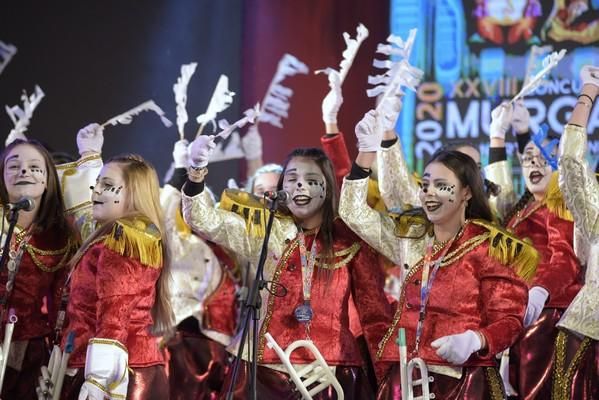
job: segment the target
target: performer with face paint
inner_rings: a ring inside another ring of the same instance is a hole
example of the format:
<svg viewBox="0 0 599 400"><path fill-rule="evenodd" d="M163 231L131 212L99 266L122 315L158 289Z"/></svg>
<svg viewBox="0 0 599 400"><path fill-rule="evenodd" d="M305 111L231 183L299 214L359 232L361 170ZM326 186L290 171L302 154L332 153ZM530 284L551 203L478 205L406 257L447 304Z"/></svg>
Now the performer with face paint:
<svg viewBox="0 0 599 400"><path fill-rule="evenodd" d="M499 374L495 365L494 355L512 344L521 332L527 293L526 284L517 276L529 277L535 268L537 256L533 248L491 223L492 214L484 192L480 170L470 157L455 151L439 151L425 168L419 198L424 210L412 210L395 218L375 211L366 205L367 180L383 135L382 125L376 111L370 111L356 127L359 154L341 192L340 216L361 238L395 263L410 267L403 283L396 313L379 345L375 361L380 372L392 367L379 388L378 399L397 398L400 388L399 350L395 343L399 328L405 328L408 358L419 357L424 360L433 379L428 385L436 399L464 399L503 398ZM421 395L416 388L415 396Z"/></svg>
<svg viewBox="0 0 599 400"><path fill-rule="evenodd" d="M72 269L68 287L69 299L65 332L75 332L74 349L69 360L70 373L66 377L62 398L69 399L139 398L148 399L168 399L168 384L164 368L164 361L153 332L163 332L171 326L172 318L168 294L169 262L162 211L160 206L158 178L153 167L138 155L124 155L112 158L102 166L91 191L91 209L87 205L87 215L93 217L95 229L86 239L71 261ZM78 132L78 145L82 160L76 168L84 171L85 164L98 159L102 143L102 128L95 123ZM71 182L65 181L67 191Z"/></svg>
<svg viewBox="0 0 599 400"><path fill-rule="evenodd" d="M592 399L599 398L599 185L597 174L593 174L585 157L587 150L587 133L585 128L599 92L599 67L584 66L581 72L582 89L560 142L559 183L569 209L574 215L576 243L575 250L582 264L586 266L584 285L563 314L558 324L559 330L555 344L556 361L552 373L552 396L559 399Z"/></svg>
<svg viewBox="0 0 599 400"><path fill-rule="evenodd" d="M376 261L376 254L355 236L336 216L336 197L335 178L331 163L320 149L297 149L288 156L277 188L288 193L289 198L275 218L268 246L269 253L264 270L264 279L271 282L271 289L262 293L262 310L260 314L258 345L258 398L286 398L294 392L285 368L274 351L266 346L265 334L269 332L283 349L296 340L309 338L320 351L329 365L336 367L335 374L348 398L373 399L373 393L362 370L363 364L359 349L349 327L348 300L351 292L354 297L366 339L372 352L391 316L389 304L383 292L383 275L381 270L371 268ZM193 166L188 173L189 182L183 188L183 211L186 222L196 231L231 250L256 262L259 256L263 237L254 230L248 230L249 222L244 216L228 211L207 207L208 198L203 186L207 162L212 147L213 137L201 136L191 144L190 152ZM248 344L246 344L239 376L235 384L235 398L245 398L249 379ZM307 353L295 352L290 361L297 366L311 363L315 359ZM321 398L332 398L333 394L324 391ZM230 382L225 381L225 391Z"/></svg>
<svg viewBox="0 0 599 400"><path fill-rule="evenodd" d="M8 203L14 203L26 197L34 201L33 209L19 211L17 223L11 242L8 261L0 273L0 306L2 341L9 310L13 309L18 320L13 333L9 360L2 391L1 398L37 399L35 388L40 369L48 360L47 342L54 340L54 330L60 298L60 294L67 272L67 265L76 248L76 239L65 217L65 207L57 174L48 151L36 141L17 139L10 144L2 151L0 170L2 177L0 185L0 197L3 207L3 217L2 248L6 239ZM48 316L41 313L45 301L48 307Z"/></svg>
<svg viewBox="0 0 599 400"><path fill-rule="evenodd" d="M511 211L506 200L501 208L509 211L501 216L506 227L520 238L528 238L540 254L541 258L534 278L529 285L529 298L524 324L527 329L514 347L509 351L509 384L522 399L545 399L551 396L551 372L554 356L553 346L558 332L556 324L581 287L581 267L573 249L573 222L558 186L558 177L549 160L541 152L539 145L547 148L547 141L538 144L528 139L527 124L519 124L520 120L529 121L528 112L522 102L517 102L514 107L505 103L496 108L492 113L490 158L495 158L488 168L487 176L493 181L501 184L503 199L514 193L511 181L511 170L506 160L505 135L511 124L516 130L520 152L519 157L526 186L526 190L518 202L512 202ZM556 153L557 148L544 150L547 155Z"/></svg>

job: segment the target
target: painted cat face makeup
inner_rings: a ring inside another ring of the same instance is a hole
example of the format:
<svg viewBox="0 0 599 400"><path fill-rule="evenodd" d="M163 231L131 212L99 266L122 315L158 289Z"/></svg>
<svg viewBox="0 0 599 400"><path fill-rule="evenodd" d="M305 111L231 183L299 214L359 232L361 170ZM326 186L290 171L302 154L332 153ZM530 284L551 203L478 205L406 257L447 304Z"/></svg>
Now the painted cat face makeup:
<svg viewBox="0 0 599 400"><path fill-rule="evenodd" d="M302 221L311 218L322 212L322 207L325 201L327 188L325 178L323 173L319 166L312 160L300 157L292 159L288 164L284 174L283 185L283 189L289 194L290 198L286 205L297 220Z"/></svg>
<svg viewBox="0 0 599 400"><path fill-rule="evenodd" d="M124 179L121 167L116 163L109 163L104 165L97 179L96 184L92 189L93 218L101 224L111 220L123 217L127 211L127 199L128 193L127 189L124 185Z"/></svg>
<svg viewBox="0 0 599 400"><path fill-rule="evenodd" d="M421 189L419 195L422 205L427 216L430 221L435 224L440 224L448 221L457 216L461 217L464 216L466 203L470 197L470 193L468 189L463 187L454 173L448 168L440 162L433 162L426 167L422 179Z"/></svg>
<svg viewBox="0 0 599 400"><path fill-rule="evenodd" d="M47 187L47 168L44 157L35 147L28 144L20 144L13 148L7 156L5 160L4 171L4 180L10 202L15 202L25 196L31 197L38 205Z"/></svg>
<svg viewBox="0 0 599 400"><path fill-rule="evenodd" d="M532 142L528 142L521 157L521 163L523 175L527 189L537 197L543 197L545 193L552 174L552 170L551 167L545 159L537 146Z"/></svg>

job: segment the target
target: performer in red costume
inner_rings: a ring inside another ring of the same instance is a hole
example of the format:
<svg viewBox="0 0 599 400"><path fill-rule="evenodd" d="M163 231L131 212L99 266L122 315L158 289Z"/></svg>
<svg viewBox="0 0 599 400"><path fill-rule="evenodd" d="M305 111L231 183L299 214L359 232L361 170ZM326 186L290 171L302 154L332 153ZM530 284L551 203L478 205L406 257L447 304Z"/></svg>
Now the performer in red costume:
<svg viewBox="0 0 599 400"><path fill-rule="evenodd" d="M355 236L336 216L336 196L335 179L331 163L320 149L299 149L292 152L286 163L278 188L288 192L291 198L285 205L288 211L277 215L274 221L264 273L264 278L287 290L285 296L262 293L262 307L258 341L258 398L284 398L294 393L294 386L276 353L266 346L265 334L269 332L283 349L296 340L311 338L329 365L336 367L336 373L347 398L371 399L374 395L367 382L359 349L349 327L348 304L350 293L354 296L364 334L371 347L378 342L385 327L390 321L391 311L383 292L383 275L381 270L371 267L376 261L376 254ZM213 136L200 136L191 145L190 154L193 167L188 172L188 181L183 189L183 210L185 219L194 230L240 255L256 261L259 255L262 241L261 235L247 229L248 221L235 213L206 207L208 197L203 184L208 157L213 146ZM239 376L235 384L235 398L245 398L249 377L248 348L246 344ZM305 351L293 353L291 362L298 365L310 363L315 359ZM332 390L320 393L318 398L333 398ZM226 381L223 396L229 383Z"/></svg>
<svg viewBox="0 0 599 400"><path fill-rule="evenodd" d="M7 205L18 201L26 195L36 203L32 210L19 212L17 223L11 242L8 262L0 271L0 310L3 318L0 322L3 336L9 309L13 308L18 319L13 332L10 354L1 397L5 399L37 399L35 389L41 366L48 362L48 351L47 342L54 339L53 331L60 294L67 272L66 266L76 247L76 240L65 217L65 208L56 171L50 155L42 145L34 141L17 139L10 144L2 151L0 170L2 176L0 191L4 219L8 211ZM47 300L49 315L42 314L43 299ZM5 220L3 224L3 247L9 223Z"/></svg>
<svg viewBox="0 0 599 400"><path fill-rule="evenodd" d="M508 347L515 341L522 329L522 320L526 305L526 284L516 275L528 276L535 267L536 253L531 247L489 222L492 218L478 167L470 157L455 151L442 151L436 154L425 168L420 196L426 215L406 214L395 220L368 207L366 203L367 182L370 168L380 147L383 131L376 112L370 111L356 127L360 152L349 177L345 180L340 203L340 215L355 232L377 250L397 264L411 266L402 285L399 303L395 316L378 348L377 369L382 372L392 362L391 371L380 387L378 397L392 399L400 397L399 351L395 343L399 327L406 329L408 357L421 357L434 379L429 386L436 399L462 399L503 398L500 378L494 360L495 353Z"/></svg>
<svg viewBox="0 0 599 400"><path fill-rule="evenodd" d="M183 220L181 212L181 189L187 178L188 156L188 143L185 139L175 143L173 154L175 170L172 177L161 191L161 203L166 219L165 225L170 240L172 280L171 285L171 300L176 326L174 332L166 334L167 341L170 395L170 400L205 399L212 399L220 393L225 376L229 367L229 355L226 349L235 333L237 326L237 313L235 264L232 259L222 248L201 238L192 232Z"/></svg>
<svg viewBox="0 0 599 400"><path fill-rule="evenodd" d="M124 155L112 158L103 166L92 189L92 216L98 226L82 245L72 260L73 269L70 279L66 332L75 331L75 345L68 366L76 370L74 376L64 383L63 398L95 399L114 398L143 399L168 399L168 384L164 368L164 360L152 331L159 332L169 328L172 323L168 292L169 262L162 211L160 206L158 178L153 167L138 155ZM78 143L82 155L89 153L81 149L86 143L99 154L102 129L95 123L79 132Z"/></svg>
<svg viewBox="0 0 599 400"><path fill-rule="evenodd" d="M529 114L521 101L514 106L503 104L492 112L490 164L487 168L487 178L501 185L500 196L505 204L498 208L504 210L509 198L514 198L514 191L510 180L511 170L506 160L505 133L512 123L517 134L521 153L520 158L526 189L522 196L502 218L506 227L520 238L529 238L541 257L535 276L529 286L529 298L524 324L527 329L510 352L510 386L508 392L512 390L525 400L550 398L551 394L551 372L554 356L554 343L558 332L556 325L562 314L581 288L581 268L573 248L573 219L559 190L557 173L527 133Z"/></svg>

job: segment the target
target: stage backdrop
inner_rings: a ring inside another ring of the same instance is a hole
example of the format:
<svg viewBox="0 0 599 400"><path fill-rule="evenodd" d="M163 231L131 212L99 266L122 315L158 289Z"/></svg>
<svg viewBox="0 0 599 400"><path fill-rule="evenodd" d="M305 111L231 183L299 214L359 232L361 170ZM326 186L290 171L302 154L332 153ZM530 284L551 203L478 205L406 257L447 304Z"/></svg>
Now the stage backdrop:
<svg viewBox="0 0 599 400"><path fill-rule="evenodd" d="M418 28L417 44L410 60L425 71L425 78L417 93L409 93L406 97L401 117L397 128L411 167L420 172L432 153L443 144L455 141L467 141L479 147L486 165L488 152L490 116L492 109L503 100L511 99L520 89L527 70L538 72L543 56L552 51L567 49L568 53L544 84L524 100L531 114L531 128L536 132L540 124L547 123L552 131L561 133L580 89L579 70L585 64L597 64L599 57L599 1L586 1L588 10L579 16L570 15L567 9L560 9L557 4L570 2L525 0L509 2L496 0L475 1L441 0L391 0L391 32L404 36L413 26ZM589 146L593 163L599 155L599 106L595 105L589 124ZM513 156L516 145L514 136L508 135L508 152ZM513 163L517 185L521 185L518 162Z"/></svg>
<svg viewBox="0 0 599 400"><path fill-rule="evenodd" d="M389 4L388 0L371 2L340 0L231 0L123 1L109 0L98 2L80 1L44 2L24 0L0 5L0 41L17 47L17 51L0 75L0 107L19 104L22 90L31 93L37 83L46 94L35 113L27 136L43 141L56 150L76 153L75 136L80 128L91 122L101 122L151 98L175 121L175 104L172 86L178 78L181 64L197 61L198 67L189 85L187 106L189 119L186 129L187 139L192 140L197 129L195 117L204 112L220 74L229 75L229 90L236 92L233 105L219 117L233 121L241 117L241 112L263 98L281 56L285 53L292 53L311 68L310 74L285 79L284 85L294 90L288 119L283 121L283 130L261 123L265 162L280 162L291 149L300 146L318 146L323 131L320 104L328 89L326 76L313 74L313 70L329 66L338 67L345 44L342 37L344 30L354 36L356 27L362 21L372 32L362 47L343 88L345 100L338 122L346 135L351 152L355 154L354 125L374 103L364 95L376 44L385 40L389 33ZM138 152L153 162L161 177L170 165L173 144L178 137L176 127L165 128L153 113L143 113L130 124L105 129L104 157L123 152ZM244 160L237 159L212 164L208 181L218 193L229 176L243 182ZM13 125L3 110L0 117L0 131L6 136ZM240 156L237 137L237 143L229 143L225 149L231 157ZM0 65L6 55L0 48Z"/></svg>

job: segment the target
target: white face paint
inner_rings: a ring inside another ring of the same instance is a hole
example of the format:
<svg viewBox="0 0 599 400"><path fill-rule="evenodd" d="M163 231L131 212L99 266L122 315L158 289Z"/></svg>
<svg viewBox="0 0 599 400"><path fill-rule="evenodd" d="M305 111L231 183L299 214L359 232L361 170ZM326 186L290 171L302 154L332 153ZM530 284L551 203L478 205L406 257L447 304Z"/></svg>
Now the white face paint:
<svg viewBox="0 0 599 400"><path fill-rule="evenodd" d="M277 186L280 174L273 172L267 172L257 176L254 181L253 192L254 195L262 197L266 191L272 192L277 192Z"/></svg>
<svg viewBox="0 0 599 400"><path fill-rule="evenodd" d="M454 173L448 168L440 162L434 162L427 165L422 178L421 190L419 196L425 212L429 220L434 224L444 224L456 218L464 218L466 201L470 198L470 193L468 189L463 187Z"/></svg>
<svg viewBox="0 0 599 400"><path fill-rule="evenodd" d="M27 144L21 144L13 148L7 156L5 160L4 171L4 180L10 202L16 202L25 196L30 197L34 200L36 204L40 204L40 201L47 187L47 167L43 155L34 146Z"/></svg>
<svg viewBox="0 0 599 400"><path fill-rule="evenodd" d="M322 215L322 207L326 198L326 183L324 175L319 166L312 160L301 157L295 157L288 164L284 174L283 189L289 194L290 198L287 203L287 206L299 223L306 222L313 219L318 220L318 226Z"/></svg>
<svg viewBox="0 0 599 400"><path fill-rule="evenodd" d="M128 193L127 189L124 185L124 179L120 165L116 163L109 163L104 165L97 179L96 184L93 188L92 198L93 208L93 218L101 224L125 216L128 211L126 207Z"/></svg>
<svg viewBox="0 0 599 400"><path fill-rule="evenodd" d="M537 198L542 198L545 194L546 190L552 174L552 169L541 153L539 149L533 142L528 142L521 157L521 163L523 175L527 189Z"/></svg>

